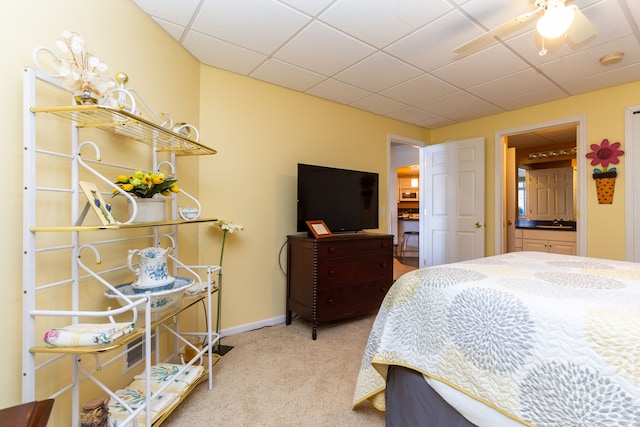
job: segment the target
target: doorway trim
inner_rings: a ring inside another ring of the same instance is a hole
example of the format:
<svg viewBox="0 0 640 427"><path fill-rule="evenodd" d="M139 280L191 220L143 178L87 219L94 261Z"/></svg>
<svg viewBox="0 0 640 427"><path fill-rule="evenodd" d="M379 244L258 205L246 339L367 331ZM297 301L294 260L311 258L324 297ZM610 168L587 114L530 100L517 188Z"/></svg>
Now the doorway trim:
<svg viewBox="0 0 640 427"><path fill-rule="evenodd" d="M636 114L640 114L640 105L625 108L625 144L624 148L625 154L625 222L626 248L626 261L638 262L640 255L640 228L635 225L635 221L640 213L640 199L636 194L638 187L635 182L640 174L634 172L635 166L640 160L639 156L640 152L635 149L635 141L640 139L640 126L636 124Z"/></svg>
<svg viewBox="0 0 640 427"><path fill-rule="evenodd" d="M429 145L427 142L410 138L388 133L387 136L387 165L386 169L388 174L387 179L387 230L389 234L393 234L394 229L397 235L397 225L398 221L397 214L397 185L398 185L395 167L392 167L391 161L392 157L391 152L392 148L392 144L401 144L408 145L418 148L416 149ZM422 213L419 213L418 221L420 226ZM396 228L393 228L393 221L396 225ZM399 243L399 235L398 238L398 245ZM418 257L420 258L420 251Z"/></svg>
<svg viewBox="0 0 640 427"><path fill-rule="evenodd" d="M576 230L577 246L577 255L586 256L587 251L586 238L587 210L587 161L585 156L587 147L586 136L586 115L580 115L551 121L496 131L495 136L495 165L496 169L495 182L495 224L494 251L496 255L504 253L504 226L506 219L505 205L506 191L506 149L505 138L511 135L566 125L577 125L577 136L576 140L577 150L576 156L577 164L577 182L578 189L577 194L578 200L576 216L578 218Z"/></svg>

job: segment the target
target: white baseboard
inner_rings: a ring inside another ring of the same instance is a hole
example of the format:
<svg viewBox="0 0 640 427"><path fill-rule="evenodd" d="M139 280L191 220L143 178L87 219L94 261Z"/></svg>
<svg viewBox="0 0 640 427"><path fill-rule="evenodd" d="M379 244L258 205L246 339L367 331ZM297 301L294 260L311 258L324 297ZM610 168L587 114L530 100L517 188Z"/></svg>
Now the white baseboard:
<svg viewBox="0 0 640 427"><path fill-rule="evenodd" d="M220 331L222 337L231 336L237 334L275 325L279 324L284 323L286 318L285 315L280 316L251 323L224 329Z"/></svg>

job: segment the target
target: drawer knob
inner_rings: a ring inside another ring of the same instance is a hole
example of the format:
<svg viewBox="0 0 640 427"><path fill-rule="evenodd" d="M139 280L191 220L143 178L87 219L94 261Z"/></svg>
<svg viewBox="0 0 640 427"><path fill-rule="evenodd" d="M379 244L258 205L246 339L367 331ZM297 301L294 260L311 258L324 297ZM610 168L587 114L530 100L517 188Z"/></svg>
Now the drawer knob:
<svg viewBox="0 0 640 427"><path fill-rule="evenodd" d="M384 293L388 290L384 287L381 287L380 290L383 294Z"/></svg>
<svg viewBox="0 0 640 427"><path fill-rule="evenodd" d="M387 263L385 262L381 262L380 265L381 267L385 268L387 267Z"/></svg>
<svg viewBox="0 0 640 427"><path fill-rule="evenodd" d="M330 299L327 300L327 302L329 305L333 305L334 301L334 300L330 298Z"/></svg>
<svg viewBox="0 0 640 427"><path fill-rule="evenodd" d="M336 274L334 270L329 270L328 273L329 276L334 276Z"/></svg>
<svg viewBox="0 0 640 427"><path fill-rule="evenodd" d="M333 253L335 252L335 248L333 247L329 247L328 250L329 253Z"/></svg>

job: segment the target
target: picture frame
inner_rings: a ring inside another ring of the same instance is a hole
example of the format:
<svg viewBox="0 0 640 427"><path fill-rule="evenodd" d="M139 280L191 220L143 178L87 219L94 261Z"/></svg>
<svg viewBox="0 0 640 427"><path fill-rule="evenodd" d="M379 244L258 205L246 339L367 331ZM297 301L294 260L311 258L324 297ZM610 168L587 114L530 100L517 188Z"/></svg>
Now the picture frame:
<svg viewBox="0 0 640 427"><path fill-rule="evenodd" d="M88 203L101 221L103 225L108 225L117 224L117 220L113 217L110 204L106 203L95 183L84 181L80 181L79 186L87 199Z"/></svg>
<svg viewBox="0 0 640 427"><path fill-rule="evenodd" d="M323 238L330 237L333 235L330 230L322 220L307 220L306 223L308 227L315 237L316 238Z"/></svg>

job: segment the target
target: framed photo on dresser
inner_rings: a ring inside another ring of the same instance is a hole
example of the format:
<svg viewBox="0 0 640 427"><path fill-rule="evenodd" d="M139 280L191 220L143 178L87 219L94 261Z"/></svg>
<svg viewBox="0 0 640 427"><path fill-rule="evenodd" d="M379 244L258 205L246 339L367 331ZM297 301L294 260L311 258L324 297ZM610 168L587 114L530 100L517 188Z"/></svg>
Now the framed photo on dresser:
<svg viewBox="0 0 640 427"><path fill-rule="evenodd" d="M326 225L323 220L310 220L305 222L316 239L317 238L331 237L332 233Z"/></svg>

